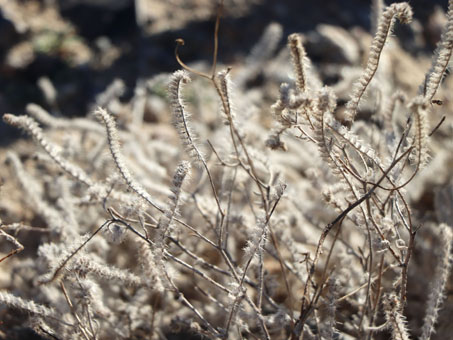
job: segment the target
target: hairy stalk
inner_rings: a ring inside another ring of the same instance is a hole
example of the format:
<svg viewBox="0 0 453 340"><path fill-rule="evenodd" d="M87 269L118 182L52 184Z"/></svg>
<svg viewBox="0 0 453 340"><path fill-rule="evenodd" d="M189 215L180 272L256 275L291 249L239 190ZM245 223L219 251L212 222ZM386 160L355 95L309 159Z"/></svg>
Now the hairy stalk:
<svg viewBox="0 0 453 340"><path fill-rule="evenodd" d="M429 295L424 323L422 330L421 340L429 340L434 332L434 326L437 321L441 303L446 299L444 291L446 287L450 273L453 259L452 247L453 245L453 233L450 226L442 223L439 227L438 242L439 240L439 255L438 257L440 260L435 271L434 281L432 285L430 294Z"/></svg>
<svg viewBox="0 0 453 340"><path fill-rule="evenodd" d="M446 72L453 50L453 0L449 0L448 4L447 23L435 53L436 58L434 59L430 70L427 75L424 87L424 97L428 102L432 101Z"/></svg>
<svg viewBox="0 0 453 340"><path fill-rule="evenodd" d="M93 185L93 182L82 169L62 158L54 145L47 141L42 132L42 130L36 122L36 121L29 117L25 116L17 116L10 114L3 114L3 120L8 124L23 129L32 136L53 160L63 169L80 182L85 184L90 187Z"/></svg>
<svg viewBox="0 0 453 340"><path fill-rule="evenodd" d="M152 198L146 190L134 179L129 170L127 166L123 156L121 152L117 129L115 122L113 118L107 111L101 108L99 108L95 111L95 115L104 122L106 128L110 152L116 165L119 172L126 183L136 194L142 198L152 206L157 207L158 205L154 202Z"/></svg>
<svg viewBox="0 0 453 340"><path fill-rule="evenodd" d="M353 93L350 99L346 105L345 117L347 121L354 121L358 108L359 103L366 89L376 72L378 66L381 53L388 36L393 29L395 18L398 18L401 23L409 23L412 19L412 10L408 3L404 2L402 3L395 3L386 8L383 13L378 26L377 31L371 46L366 67L360 79L355 83Z"/></svg>

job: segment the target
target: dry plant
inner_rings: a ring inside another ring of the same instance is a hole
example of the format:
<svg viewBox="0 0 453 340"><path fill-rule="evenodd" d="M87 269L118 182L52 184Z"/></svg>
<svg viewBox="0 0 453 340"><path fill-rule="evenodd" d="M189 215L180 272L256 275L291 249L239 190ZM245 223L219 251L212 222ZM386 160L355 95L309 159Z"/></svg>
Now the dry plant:
<svg viewBox="0 0 453 340"><path fill-rule="evenodd" d="M238 76L240 89L231 87L232 69L216 70L221 3L216 21L213 60L209 71L200 71L182 61L178 51L185 41L177 40L176 57L183 69L169 76L168 97L174 126L183 150L172 144L172 138L142 123L144 107L138 95L131 100L132 119L99 107L93 113L103 127L90 118L73 119L55 118L41 107L30 103L24 116L4 114L4 121L27 132L46 153L8 151L7 162L21 187L24 207L33 210L45 227L2 223L1 236L16 247L6 257L15 273L7 279L9 290L0 290L0 305L25 311L36 331L51 339L165 339L171 333L229 339L372 339L390 335L392 339L409 339L410 331L430 340L438 319L451 266L452 226L419 220L411 211L409 185L429 162L429 143L442 122L431 122L437 93L453 50L453 0L449 0L448 24L419 94L412 98L398 90L375 107L372 118L356 120L365 95L375 96L376 80L384 88L378 69L395 22L410 23L413 13L408 3L395 3L383 9L382 1L375 1L374 35L363 74L354 83L352 94L344 107L340 107L333 88L321 85L304 50L302 35L292 33L287 40L295 78L281 84L279 97L271 108L275 123L270 134L251 103L261 101L245 90L246 79L254 77L276 50L282 31L279 25L271 24ZM420 227L426 229L436 239L438 263L432 278L422 329L410 330L405 318L411 263ZM21 230L41 235L36 259L22 266L18 256L11 256L23 249L17 233ZM192 118L188 110L197 108L196 101L183 98L197 92L204 101L220 103L219 118L212 118L213 106ZM146 91L162 86L162 75L149 80ZM104 104L117 100L118 95L111 91ZM203 125L203 119L211 119L211 126ZM284 53L275 58L280 63Z"/></svg>

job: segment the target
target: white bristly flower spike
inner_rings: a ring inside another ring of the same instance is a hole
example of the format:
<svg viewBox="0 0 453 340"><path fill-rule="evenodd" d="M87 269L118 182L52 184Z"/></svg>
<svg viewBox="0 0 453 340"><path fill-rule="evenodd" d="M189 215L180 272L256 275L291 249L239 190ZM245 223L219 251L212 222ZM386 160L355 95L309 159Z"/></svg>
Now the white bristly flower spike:
<svg viewBox="0 0 453 340"><path fill-rule="evenodd" d="M345 119L350 122L354 121L358 108L359 103L366 89L376 72L382 50L387 39L393 28L395 22L395 18L398 18L401 23L406 24L411 22L413 14L410 5L406 2L401 3L395 3L387 7L380 18L376 34L372 42L369 53L368 61L365 69L361 77L355 84L351 98L346 105Z"/></svg>

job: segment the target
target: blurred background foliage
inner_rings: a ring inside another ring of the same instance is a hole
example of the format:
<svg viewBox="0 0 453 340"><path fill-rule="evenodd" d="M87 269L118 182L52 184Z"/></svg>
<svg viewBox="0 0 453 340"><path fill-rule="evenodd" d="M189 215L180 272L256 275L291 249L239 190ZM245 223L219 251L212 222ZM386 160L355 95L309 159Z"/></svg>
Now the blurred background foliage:
<svg viewBox="0 0 453 340"><path fill-rule="evenodd" d="M30 102L35 102L58 114L69 116L85 115L90 104L116 78L122 79L126 85L124 100L130 98L138 81L162 72L171 72L178 68L174 55L175 39L182 38L187 42L181 53L186 62L210 60L212 53L212 37L217 3L211 0L19 0L0 0L0 112L23 112L25 105ZM370 0L277 1L269 0L226 0L220 31L220 48L219 59L222 63L234 66L242 62L269 23L278 21L283 27L283 36L296 32L308 33L321 24L333 25L347 29L359 27L366 31L370 29ZM404 48L415 54L425 53L430 54L439 38L447 2L440 0L415 0L410 2L414 9L416 21L408 28L399 26L395 34L405 36L417 35L417 39L408 39L409 43ZM308 55L316 64L333 58L331 51L317 48L316 44L307 44ZM42 91L43 78L50 81L57 90L54 108L49 108ZM17 133L0 122L0 144L8 143Z"/></svg>

